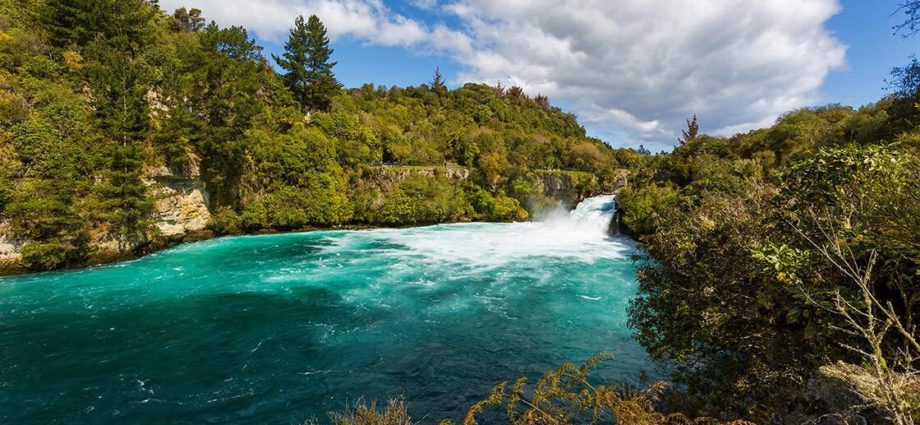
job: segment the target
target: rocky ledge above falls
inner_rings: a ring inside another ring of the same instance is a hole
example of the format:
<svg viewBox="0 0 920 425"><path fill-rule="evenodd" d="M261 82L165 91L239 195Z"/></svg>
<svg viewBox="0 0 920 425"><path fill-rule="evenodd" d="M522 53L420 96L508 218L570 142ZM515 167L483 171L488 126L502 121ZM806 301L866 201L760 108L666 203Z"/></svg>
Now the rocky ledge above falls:
<svg viewBox="0 0 920 425"><path fill-rule="evenodd" d="M209 195L199 173L199 163L191 157L187 165L178 167L168 167L164 165L145 168L143 177L153 208L150 218L152 225L148 231L130 235L122 235L105 228L89 229L89 241L85 264L94 264L131 258L183 241L206 238L213 236L208 227L213 215L209 208ZM570 170L541 170L533 173L531 182L538 193L543 193L547 209L562 206L574 206L586 198L603 193L612 193L626 184L626 172L618 173L618 177L602 186L594 173ZM432 178L444 177L458 186L472 177L469 169L457 166L396 166L382 165L365 167L357 177L382 188L394 186L412 175L419 175ZM0 221L0 274L21 272L25 271L22 250L27 241L15 239L8 223Z"/></svg>
<svg viewBox="0 0 920 425"><path fill-rule="evenodd" d="M544 197L558 200L565 205L574 206L589 197L605 193L616 193L628 184L628 170L616 170L614 179L606 184L602 185L595 174L581 171L563 170L540 170L538 175Z"/></svg>

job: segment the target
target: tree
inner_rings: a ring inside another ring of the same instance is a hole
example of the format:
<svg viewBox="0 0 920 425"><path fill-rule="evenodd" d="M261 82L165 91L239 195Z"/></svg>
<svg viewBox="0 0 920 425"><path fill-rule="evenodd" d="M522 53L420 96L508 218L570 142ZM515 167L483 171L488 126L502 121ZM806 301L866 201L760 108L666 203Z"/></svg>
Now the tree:
<svg viewBox="0 0 920 425"><path fill-rule="evenodd" d="M523 99L527 97L522 87L516 85L512 85L507 92L507 96L516 99Z"/></svg>
<svg viewBox="0 0 920 425"><path fill-rule="evenodd" d="M807 236L802 228L795 229L821 256L858 289L856 300L844 294L849 288L835 288L830 294L831 302L819 301L816 297L827 296L827 291L821 292L802 286L803 295L814 307L843 317L845 325L840 329L862 340L860 345L843 345L862 357L862 365L842 363L821 367L822 373L842 380L851 384L854 392L871 405L881 410L886 417L898 425L914 424L914 418L920 411L920 384L919 371L914 365L920 362L920 336L915 334L915 328L910 321L910 314L904 314L889 301L880 296L872 275L878 260L878 251L871 249L865 266L859 263L853 250L839 239L836 229L823 227L816 213L812 212L816 226L824 230L824 240L815 240ZM895 343L899 349L893 355L889 349L891 339L902 339Z"/></svg>
<svg viewBox="0 0 920 425"><path fill-rule="evenodd" d="M920 92L920 61L915 57L911 57L911 62L903 67L896 67L891 70L891 79L887 81L889 89L896 95L900 97L910 97Z"/></svg>
<svg viewBox="0 0 920 425"><path fill-rule="evenodd" d="M342 87L333 74L333 67L338 63L329 61L334 50L329 47L329 41L325 27L316 15L312 15L305 24L302 16L296 18L294 27L290 31L289 39L285 45L285 54L281 57L272 55L277 64L286 72L283 76L286 85L305 111L314 110L326 111L330 109L332 96Z"/></svg>
<svg viewBox="0 0 920 425"><path fill-rule="evenodd" d="M143 166L143 153L141 147L150 128L149 107L144 97L147 92L147 84L143 77L144 67L124 55L120 49L94 43L87 50L92 61L88 66L87 74L94 95L93 102L98 127L109 141L106 156L110 161L108 179L97 188L103 203L106 220L116 225L121 234L130 234L142 228L150 206L145 195L146 188L141 178Z"/></svg>
<svg viewBox="0 0 920 425"><path fill-rule="evenodd" d="M141 0L97 0L93 1L71 0L49 0L41 12L41 21L51 34L52 43L58 47L65 47L71 45L84 46L93 41L101 40L110 41L116 38L123 38L127 45L133 47L144 42L150 35L150 28L148 24L154 15L154 10L149 3Z"/></svg>
<svg viewBox="0 0 920 425"><path fill-rule="evenodd" d="M244 135L252 126L254 118L268 106L258 95L274 85L271 71L260 55L261 49L242 27L221 28L212 23L198 34L202 48L189 62L189 73L194 76L195 86L174 100L182 102L185 96L196 113L190 117L193 143L197 145L203 155L202 173L208 185L212 202L218 205L235 205L246 149L250 142ZM181 114L173 114L173 118L182 118Z"/></svg>
<svg viewBox="0 0 920 425"><path fill-rule="evenodd" d="M905 0L900 6L898 10L906 15L905 21L894 28L896 33L902 33L903 37L907 38L920 33L920 0Z"/></svg>
<svg viewBox="0 0 920 425"><path fill-rule="evenodd" d="M699 127L696 114L694 114L691 119L687 119L687 129L682 131L682 137L678 139L681 146L682 145L691 142L697 138Z"/></svg>
<svg viewBox="0 0 920 425"><path fill-rule="evenodd" d="M446 91L446 84L438 68L436 68L432 81L430 83L431 89L436 93L441 93Z"/></svg>
<svg viewBox="0 0 920 425"><path fill-rule="evenodd" d="M205 28L205 19L201 16L202 10L195 8L189 10L183 7L176 10L173 15L174 22L172 23L172 27L175 31L196 32Z"/></svg>
<svg viewBox="0 0 920 425"><path fill-rule="evenodd" d="M773 255L760 255L779 281L798 290L811 311L810 317L825 317L816 323L821 334L850 351L851 355L821 369L822 373L847 382L863 402L876 408L895 424L912 424L920 415L920 382L917 367L920 362L920 336L917 332L917 318L920 311L920 293L916 285L920 232L916 218L920 212L920 198L917 194L920 159L910 152L884 147L826 149L782 172L779 179L784 183L778 205L786 211L780 221L784 225L774 234L786 236L769 248Z"/></svg>

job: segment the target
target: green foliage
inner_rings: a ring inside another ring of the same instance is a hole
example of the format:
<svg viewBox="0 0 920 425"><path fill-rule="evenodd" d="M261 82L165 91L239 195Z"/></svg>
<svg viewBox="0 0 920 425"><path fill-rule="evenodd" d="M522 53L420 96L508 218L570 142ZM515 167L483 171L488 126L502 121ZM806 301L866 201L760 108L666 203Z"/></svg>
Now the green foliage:
<svg viewBox="0 0 920 425"><path fill-rule="evenodd" d="M471 215L471 207L466 198L462 188L453 184L441 175L431 178L418 174L413 174L400 182L397 188L386 198L381 209L379 218L375 220L381 223L394 225L401 224L427 224L458 220Z"/></svg>
<svg viewBox="0 0 920 425"><path fill-rule="evenodd" d="M374 134L370 129L360 123L353 114L339 111L328 114L318 114L311 123L323 131L322 132L334 140L338 159L342 165L352 167L363 164L381 161L383 157L382 147L378 135Z"/></svg>
<svg viewBox="0 0 920 425"><path fill-rule="evenodd" d="M264 227L283 229L295 229L313 225L326 226L343 223L351 219L345 194L347 183L343 171L335 160L335 148L322 132L312 128L306 129L300 124L285 134L275 134L261 130L249 132L249 137L258 140L252 152L253 172L247 184L255 194L242 197L243 227L249 229Z"/></svg>
<svg viewBox="0 0 920 425"><path fill-rule="evenodd" d="M869 288L882 303L903 314L902 319L916 336L915 318L920 312L920 293L916 284L920 254L918 185L920 168L913 139L920 112L905 99L889 99L857 110L838 106L803 109L782 116L773 127L725 138L699 135L669 154L640 158L620 157L636 166L632 186L624 190L618 199L624 222L640 236L652 260L639 270L641 294L630 307L630 322L640 342L654 358L671 365L671 377L687 391L671 400L673 407L690 412L765 421L801 395L805 385L828 362L860 363L860 354L846 347L872 351L839 313L839 303L870 308L851 279L820 250L829 245L841 250L856 265L874 261ZM907 338L891 334L878 346L879 358L888 359L895 373L908 373L900 360Z"/></svg>
<svg viewBox="0 0 920 425"><path fill-rule="evenodd" d="M11 195L9 203L3 211L4 215L8 220L12 231L19 237L28 241L22 248L23 265L34 270L42 270L75 264L84 259L86 255L88 235L83 221L76 214L76 208L71 201L71 194L66 186L62 187L52 180L38 180L30 179L21 182Z"/></svg>
<svg viewBox="0 0 920 425"><path fill-rule="evenodd" d="M144 43L151 34L150 20L154 17L154 12L144 0L96 0L92 1L70 0L47 0L40 15L44 27L51 35L50 40L55 46L62 47L73 45L81 47L98 40L117 42L127 47L135 48Z"/></svg>
<svg viewBox="0 0 920 425"><path fill-rule="evenodd" d="M653 234L657 226L657 222L663 211L678 201L677 191L670 186L661 186L653 185L640 188L627 187L622 190L617 199L618 207L630 212L624 218L623 223L633 232L640 234Z"/></svg>
<svg viewBox="0 0 920 425"><path fill-rule="evenodd" d="M273 56L278 65L286 72L283 76L286 85L305 111L314 110L326 111L330 109L333 96L341 87L336 79L332 70L337 63L329 61L334 50L330 49L325 27L316 15L311 15L306 23L301 15L295 19L295 27L291 29L289 39L285 45L285 54L281 57Z"/></svg>
<svg viewBox="0 0 920 425"><path fill-rule="evenodd" d="M201 15L202 11L196 8L188 9L183 7L176 10L173 15L174 20L171 26L172 30L177 31L195 32L204 29L206 25L205 19Z"/></svg>
<svg viewBox="0 0 920 425"><path fill-rule="evenodd" d="M17 123L21 121L27 117L29 110L23 98L10 93L0 93L0 122L9 125Z"/></svg>
<svg viewBox="0 0 920 425"><path fill-rule="evenodd" d="M224 205L212 213L211 220L208 225L210 229L219 233L230 234L238 233L242 231L242 219L238 213L231 208Z"/></svg>
<svg viewBox="0 0 920 425"><path fill-rule="evenodd" d="M166 167L177 175L198 177L205 184L214 231L226 233L336 226L349 223L403 225L475 220L521 221L529 216L524 208L550 202L540 179L545 170L560 170L580 197L597 192L617 168L616 151L586 136L575 117L549 105L546 98L531 99L520 90L472 84L450 91L438 74L431 85L403 88L364 87L342 91L335 80L326 30L316 17L296 20L283 57L275 58L285 73L277 75L245 28L206 25L200 10L183 8L168 14L151 1L1 0L0 9L0 221L16 240L31 241L32 257L48 254L49 262L31 261L39 268L52 268L81 262L71 252L90 252L104 241L135 248L157 237L153 224L155 200L149 173ZM33 193L34 200L21 195L37 186L54 188ZM62 216L68 222L54 224Z"/></svg>
<svg viewBox="0 0 920 425"><path fill-rule="evenodd" d="M762 224L768 211L772 192L767 188L752 186L744 197L721 194L706 195L693 209L670 207L659 220L657 231L644 239L649 253L655 260L640 269L639 277L641 294L630 306L630 325L636 329L636 337L655 359L673 362L672 377L687 387L688 396L681 408L713 416L739 416L763 421L782 403L795 397L804 378L816 365L805 346L795 343L803 338L806 330L798 327L785 327L787 315L783 308L790 306L792 296L785 290L765 284L757 275L761 268L752 261L752 250L771 234Z"/></svg>
<svg viewBox="0 0 920 425"><path fill-rule="evenodd" d="M915 286L920 260L920 232L917 216L920 211L920 200L917 195L920 160L915 153L884 145L860 148L828 149L791 166L780 174L781 190L775 200L776 208L770 223L783 232L767 248L786 245L799 254L764 259L771 265L797 277L797 287L807 293L813 301L827 305L833 303L828 294L839 288L854 303L862 302L853 292L857 289L851 284L845 284L847 277L824 259L818 247L822 244L831 243L843 247L852 259L866 264L870 256L875 258L871 284L879 298L903 311L909 326L914 326L913 318L920 310L920 290ZM819 331L833 338L846 338L836 332L842 323L828 322ZM777 274L777 280L785 277Z"/></svg>
<svg viewBox="0 0 920 425"><path fill-rule="evenodd" d="M522 221L527 220L529 216L526 210L524 210L518 200L507 196L503 191L495 196L478 186L474 185L469 185L467 189L467 197L471 204L479 219L487 221Z"/></svg>

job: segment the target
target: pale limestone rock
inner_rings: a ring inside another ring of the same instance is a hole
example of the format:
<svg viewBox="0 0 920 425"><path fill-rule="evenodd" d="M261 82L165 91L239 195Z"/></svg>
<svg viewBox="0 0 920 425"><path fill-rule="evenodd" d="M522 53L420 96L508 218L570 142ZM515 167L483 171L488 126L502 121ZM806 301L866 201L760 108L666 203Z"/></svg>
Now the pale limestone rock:
<svg viewBox="0 0 920 425"><path fill-rule="evenodd" d="M141 233L130 235L123 235L116 232L108 231L97 231L91 234L90 244L96 253L108 257L122 257L136 250L146 244L147 240L146 236Z"/></svg>
<svg viewBox="0 0 920 425"><path fill-rule="evenodd" d="M210 220L211 216L207 206L207 199L204 189L200 183L192 182L183 185L161 186L156 189L157 199L155 207L156 225L159 231L159 235L163 237L179 237L191 232L204 230Z"/></svg>
<svg viewBox="0 0 920 425"><path fill-rule="evenodd" d="M156 167L146 170L146 178L145 183L150 186L153 197L156 201L154 209L154 218L159 237L171 238L184 236L191 232L204 231L211 218L210 212L208 208L208 197L203 183L199 179L200 173L197 158L191 158L186 166L172 169L165 166Z"/></svg>
<svg viewBox="0 0 920 425"><path fill-rule="evenodd" d="M11 239L8 234L8 223L0 223L0 262L17 263L21 258L20 248L22 244Z"/></svg>

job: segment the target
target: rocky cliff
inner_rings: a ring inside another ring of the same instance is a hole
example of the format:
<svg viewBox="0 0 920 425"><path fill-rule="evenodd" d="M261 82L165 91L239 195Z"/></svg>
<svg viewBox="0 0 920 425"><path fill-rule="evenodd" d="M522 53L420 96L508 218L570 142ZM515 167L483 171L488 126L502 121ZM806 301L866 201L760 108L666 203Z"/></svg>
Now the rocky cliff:
<svg viewBox="0 0 920 425"><path fill-rule="evenodd" d="M154 202L154 206L151 217L152 224L147 232L130 235L123 235L112 232L105 228L91 229L87 256L88 262L92 264L133 257L190 238L208 237L207 226L211 218L208 206L208 197L204 185L199 179L198 164L192 160L188 166L172 169L165 166L150 168L145 171L144 182L148 187L148 193ZM22 262L22 248L27 241L18 240L12 236L8 223L0 221L0 273L25 271Z"/></svg>
<svg viewBox="0 0 920 425"><path fill-rule="evenodd" d="M145 182L150 188L155 201L154 214L153 214L156 230L155 236L161 238L177 238L205 230L211 218L208 195L204 183L199 180L198 165L194 165L184 170L172 170L164 166L149 170Z"/></svg>
<svg viewBox="0 0 920 425"><path fill-rule="evenodd" d="M198 161L191 157L187 165L175 167L159 166L146 168L143 179L154 206L151 216L151 225L146 232L130 235L121 235L103 228L91 229L89 243L88 262L92 264L129 258L156 250L185 240L206 238L213 236L208 228L212 216L209 207L209 195L200 177ZM603 187L593 173L573 171L547 170L536 172L534 181L535 189L544 196L538 209L553 209L560 206L573 207L585 198L601 193L609 193L625 184L625 174L611 187ZM470 169L454 166L374 166L365 168L352 183L376 186L379 193L385 193L410 176L417 175L433 178L445 177L454 184L460 184L471 177ZM0 273L25 271L22 262L22 248L27 241L18 240L12 236L8 223L0 221Z"/></svg>
<svg viewBox="0 0 920 425"><path fill-rule="evenodd" d="M601 194L614 194L627 185L628 170L617 170L613 178L603 183L592 173L580 171L546 170L538 172L540 187L544 196L562 202L565 206L573 207L586 198Z"/></svg>
<svg viewBox="0 0 920 425"><path fill-rule="evenodd" d="M0 270L6 267L11 267L17 264L21 259L21 255L20 251L24 241L19 241L14 239L10 236L9 225L7 222L0 222Z"/></svg>

